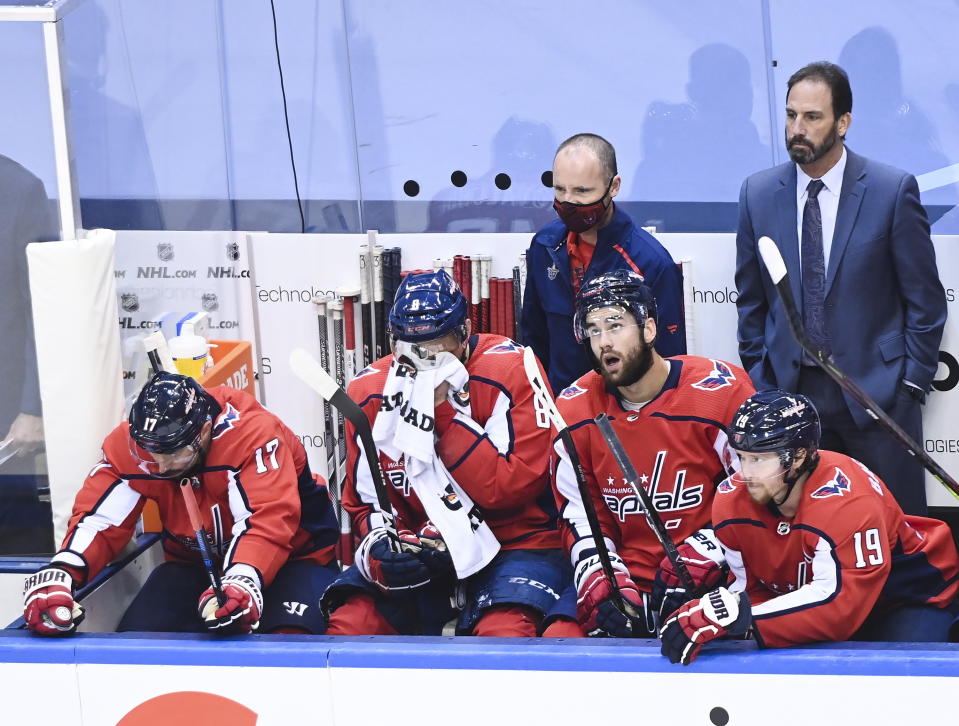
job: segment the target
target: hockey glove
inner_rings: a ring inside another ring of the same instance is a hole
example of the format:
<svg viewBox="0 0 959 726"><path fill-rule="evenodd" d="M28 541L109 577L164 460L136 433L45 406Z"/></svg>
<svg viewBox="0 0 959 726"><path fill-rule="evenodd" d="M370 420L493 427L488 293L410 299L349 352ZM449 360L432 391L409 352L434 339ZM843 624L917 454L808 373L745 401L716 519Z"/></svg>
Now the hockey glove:
<svg viewBox="0 0 959 726"><path fill-rule="evenodd" d="M660 632L662 654L673 663L680 662L684 665L690 665L705 644L718 638L745 634L751 626L751 612L749 599L745 593L735 594L721 587L711 591L701 598L685 604L666 621Z"/></svg>
<svg viewBox="0 0 959 726"><path fill-rule="evenodd" d="M404 551L398 553L392 551L386 529L378 528L370 531L361 542L356 552L356 564L362 576L369 582L384 592L412 590L427 585L431 580L431 571L418 556L423 547L419 538L408 530L402 530L400 534L401 546Z"/></svg>
<svg viewBox="0 0 959 726"><path fill-rule="evenodd" d="M635 620L645 617L642 596L621 559L611 551L610 558L618 588L630 611L628 615L622 612L623 604L612 588L602 568L598 555L593 555L580 561L577 566L574 575L577 591L577 618L587 636L625 637L642 636L646 633L634 633Z"/></svg>
<svg viewBox="0 0 959 726"><path fill-rule="evenodd" d="M24 618L29 631L44 636L63 636L73 634L84 618L84 609L73 600L73 587L71 575L64 569L54 566L46 566L24 580Z"/></svg>
<svg viewBox="0 0 959 726"><path fill-rule="evenodd" d="M263 597L259 586L254 579L245 575L236 574L223 576L222 584L226 602L220 607L212 587L206 589L200 597L198 609L205 626L209 631L221 634L247 634L257 629L263 608Z"/></svg>
<svg viewBox="0 0 959 726"><path fill-rule="evenodd" d="M696 587L696 592L692 593L687 592L668 557L664 557L655 576L651 596L651 607L663 619L684 604L698 593L705 593L728 582L728 571L720 544L711 530L701 529L688 538L676 548L681 559L686 565Z"/></svg>
<svg viewBox="0 0 959 726"><path fill-rule="evenodd" d="M440 532L432 523L428 522L420 531L418 535L419 547L417 551L403 543L403 547L415 555L428 568L432 581L455 579L455 569L452 558Z"/></svg>

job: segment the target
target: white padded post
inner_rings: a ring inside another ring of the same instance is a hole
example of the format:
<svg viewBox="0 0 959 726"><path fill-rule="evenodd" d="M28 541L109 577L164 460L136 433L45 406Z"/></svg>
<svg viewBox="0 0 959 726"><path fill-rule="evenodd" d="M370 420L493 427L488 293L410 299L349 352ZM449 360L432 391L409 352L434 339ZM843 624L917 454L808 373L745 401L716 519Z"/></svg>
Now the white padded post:
<svg viewBox="0 0 959 726"><path fill-rule="evenodd" d="M94 229L85 239L27 244L27 253L47 457L56 545L60 543L70 515L74 498L88 472L99 458L102 440L119 422L123 414L122 368L114 269L114 231Z"/></svg>

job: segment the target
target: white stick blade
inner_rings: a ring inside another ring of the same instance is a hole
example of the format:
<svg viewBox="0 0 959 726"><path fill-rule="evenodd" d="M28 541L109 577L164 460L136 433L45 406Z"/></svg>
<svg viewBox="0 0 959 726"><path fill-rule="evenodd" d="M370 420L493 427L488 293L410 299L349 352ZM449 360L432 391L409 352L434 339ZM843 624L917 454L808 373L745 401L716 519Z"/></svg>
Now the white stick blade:
<svg viewBox="0 0 959 726"><path fill-rule="evenodd" d="M535 355L531 346L525 346L523 356L524 369L534 393L534 403L541 405L547 414L556 430L560 431L566 428L566 424L558 410L550 394L549 389L540 372Z"/></svg>
<svg viewBox="0 0 959 726"><path fill-rule="evenodd" d="M764 236L759 239L758 244L759 251L765 265L773 283L777 285L787 274L786 267L780 251L774 241L769 236Z"/></svg>
<svg viewBox="0 0 959 726"><path fill-rule="evenodd" d="M147 356L151 352L155 351L159 357L160 363L164 371L176 373L177 371L168 347L166 339L164 335L159 329L141 338Z"/></svg>
<svg viewBox="0 0 959 726"><path fill-rule="evenodd" d="M326 400L330 400L339 389L334 379L321 367L320 363L303 348L296 348L291 352L289 361L290 367L294 374Z"/></svg>

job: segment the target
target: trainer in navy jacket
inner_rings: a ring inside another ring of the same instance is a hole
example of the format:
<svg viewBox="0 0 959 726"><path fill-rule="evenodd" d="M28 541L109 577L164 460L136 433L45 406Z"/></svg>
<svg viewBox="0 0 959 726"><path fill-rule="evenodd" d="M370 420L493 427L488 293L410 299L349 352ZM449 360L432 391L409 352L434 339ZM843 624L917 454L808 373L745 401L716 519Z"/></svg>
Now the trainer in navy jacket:
<svg viewBox="0 0 959 726"><path fill-rule="evenodd" d="M534 237L527 253L527 278L522 315L523 342L531 347L545 367L553 390L557 394L591 368L584 350L573 337L573 291L567 246L568 228L558 219L543 227ZM635 225L627 214L616 206L611 222L599 229L596 249L585 275L586 279L617 269L631 269L641 274L654 293L657 302L659 325L655 349L664 357L687 353L682 305L682 275L669 253L654 237Z"/></svg>

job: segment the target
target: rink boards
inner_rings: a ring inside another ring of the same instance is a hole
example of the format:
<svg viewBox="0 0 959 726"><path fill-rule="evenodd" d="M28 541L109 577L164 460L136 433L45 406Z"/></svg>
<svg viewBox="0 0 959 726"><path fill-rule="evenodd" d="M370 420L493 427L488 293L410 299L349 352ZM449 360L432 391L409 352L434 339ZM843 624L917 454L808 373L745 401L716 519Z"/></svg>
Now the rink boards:
<svg viewBox="0 0 959 726"><path fill-rule="evenodd" d="M0 679L6 723L27 723L42 712L44 722L64 726L186 724L328 725L379 726L396 723L486 724L585 723L758 724L858 723L891 724L932 722L955 703L951 695L959 669L959 649L951 645L835 644L779 651L758 651L753 643L729 643L709 649L691 667L671 666L653 641L508 640L471 638L254 636L217 641L205 636L157 637L91 634L47 642L13 630L0 633Z"/></svg>

